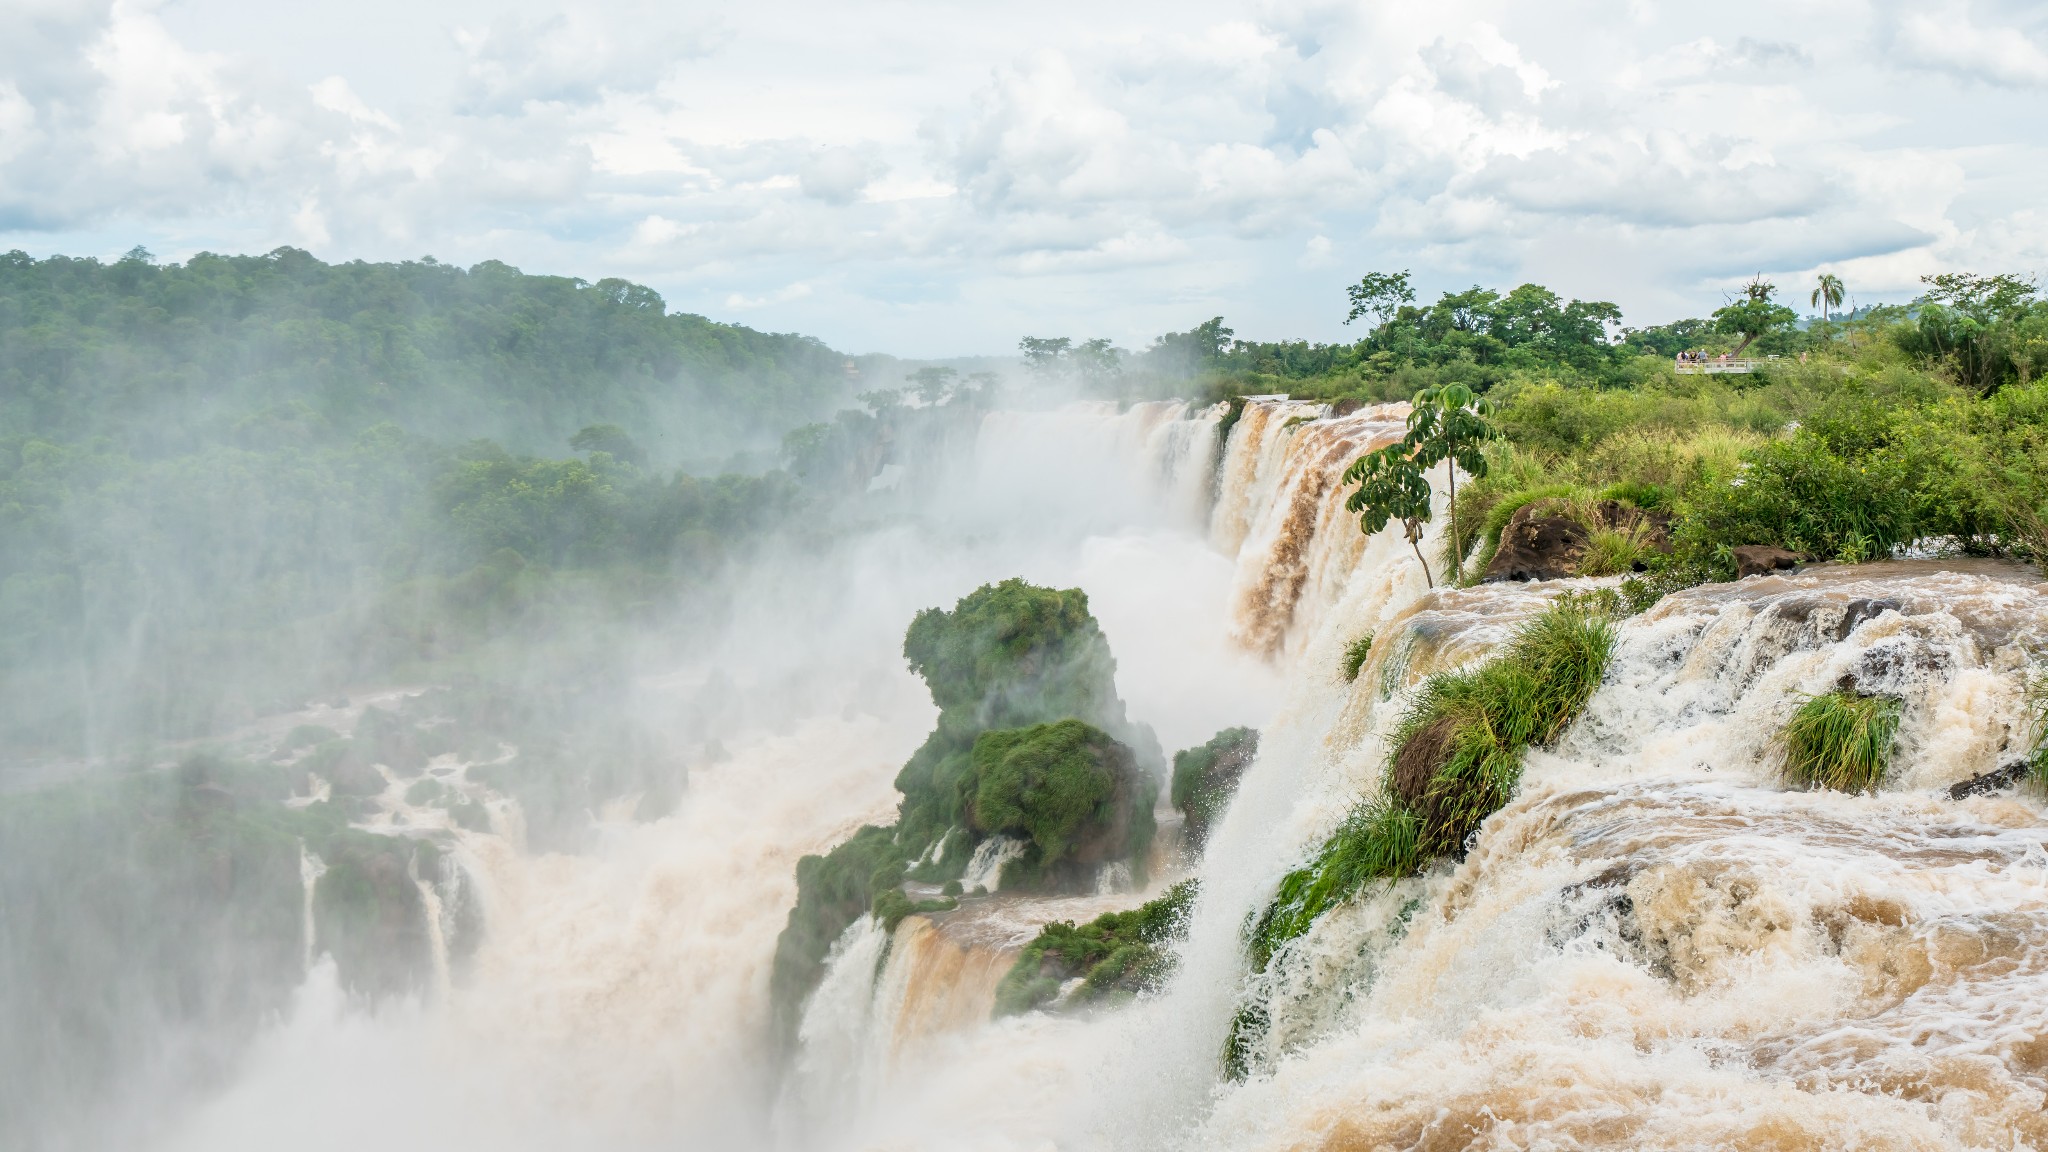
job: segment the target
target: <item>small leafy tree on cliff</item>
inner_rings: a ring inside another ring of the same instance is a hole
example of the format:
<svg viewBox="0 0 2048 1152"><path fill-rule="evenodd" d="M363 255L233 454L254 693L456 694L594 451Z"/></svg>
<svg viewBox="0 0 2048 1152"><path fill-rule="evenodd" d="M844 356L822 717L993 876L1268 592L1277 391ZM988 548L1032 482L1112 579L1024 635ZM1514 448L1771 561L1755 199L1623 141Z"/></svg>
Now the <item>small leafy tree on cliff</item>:
<svg viewBox="0 0 2048 1152"><path fill-rule="evenodd" d="M1454 383L1423 388L1414 399L1404 443L1411 448L1414 465L1423 471L1445 461L1453 547L1452 583L1462 579L1462 538L1457 520L1456 471L1461 468L1471 477L1484 478L1489 470L1480 446L1501 435L1490 419L1494 412L1491 402L1475 394L1463 384Z"/></svg>
<svg viewBox="0 0 2048 1152"><path fill-rule="evenodd" d="M1501 435L1491 421L1494 406L1464 385L1456 383L1425 388L1416 394L1403 441L1363 455L1346 470L1341 482L1360 486L1346 501L1347 510L1360 515L1361 529L1370 536L1398 517L1403 522L1406 536L1423 566L1426 582L1433 586L1433 577L1419 547L1421 525L1431 518L1431 491L1425 471L1440 462L1447 462L1447 485L1452 518L1453 582L1462 577L1462 558L1455 555L1462 540L1457 522L1455 476L1460 467L1473 477L1485 477L1489 468L1480 446Z"/></svg>
<svg viewBox="0 0 2048 1152"><path fill-rule="evenodd" d="M1743 297L1715 311L1713 317L1717 331L1743 337L1732 353L1738 356L1759 336L1796 324L1797 316L1793 309L1771 302L1777 286L1759 276L1743 288Z"/></svg>
<svg viewBox="0 0 2048 1152"><path fill-rule="evenodd" d="M1369 536L1385 528L1391 519L1402 520L1406 536L1423 567L1426 582L1433 588L1433 578L1419 546L1423 524L1431 518L1431 490L1421 467L1416 461L1413 448L1405 440L1361 456L1346 470L1342 482L1359 486L1346 500L1347 510L1360 515L1361 529Z"/></svg>

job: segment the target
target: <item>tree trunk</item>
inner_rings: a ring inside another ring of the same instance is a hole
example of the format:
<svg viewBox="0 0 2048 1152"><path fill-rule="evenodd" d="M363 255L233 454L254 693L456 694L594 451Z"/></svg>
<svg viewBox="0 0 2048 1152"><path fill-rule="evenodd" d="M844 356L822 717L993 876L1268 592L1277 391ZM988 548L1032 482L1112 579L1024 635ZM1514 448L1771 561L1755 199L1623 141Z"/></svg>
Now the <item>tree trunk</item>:
<svg viewBox="0 0 2048 1152"><path fill-rule="evenodd" d="M1731 359L1740 357L1741 353L1745 350L1756 337L1757 334L1745 334L1743 339L1730 355Z"/></svg>
<svg viewBox="0 0 2048 1152"><path fill-rule="evenodd" d="M1449 499L1449 512L1452 532L1451 549L1452 571L1448 581L1454 586L1462 580L1462 562L1463 554L1462 539L1459 533L1456 506L1457 496L1455 482L1455 459L1447 458L1446 462Z"/></svg>
<svg viewBox="0 0 2048 1152"><path fill-rule="evenodd" d="M1419 541L1421 534L1419 523L1413 519L1405 520L1406 533L1425 575L1426 585L1433 589L1434 585L1432 575L1425 559L1419 548Z"/></svg>

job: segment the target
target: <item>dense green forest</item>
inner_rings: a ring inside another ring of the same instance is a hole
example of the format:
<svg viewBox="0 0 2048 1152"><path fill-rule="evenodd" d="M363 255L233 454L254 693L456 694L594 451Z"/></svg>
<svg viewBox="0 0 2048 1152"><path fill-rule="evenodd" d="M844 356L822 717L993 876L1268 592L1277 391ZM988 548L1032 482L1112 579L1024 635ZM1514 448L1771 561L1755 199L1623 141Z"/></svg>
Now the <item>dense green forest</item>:
<svg viewBox="0 0 2048 1152"><path fill-rule="evenodd" d="M120 262L0 255L0 691L11 703L0 723L0 747L40 754L99 755L155 738L190 736L297 703L310 693L451 658L517 626L534 631L654 603L708 579L732 551L783 520L798 500L798 482L774 469L781 436L843 403L865 370L886 373L887 358L849 359L806 337L767 334L666 311L658 294L630 282L529 275L493 261L466 270L434 262L328 264L286 248L261 257L200 256L163 266L138 249Z"/></svg>

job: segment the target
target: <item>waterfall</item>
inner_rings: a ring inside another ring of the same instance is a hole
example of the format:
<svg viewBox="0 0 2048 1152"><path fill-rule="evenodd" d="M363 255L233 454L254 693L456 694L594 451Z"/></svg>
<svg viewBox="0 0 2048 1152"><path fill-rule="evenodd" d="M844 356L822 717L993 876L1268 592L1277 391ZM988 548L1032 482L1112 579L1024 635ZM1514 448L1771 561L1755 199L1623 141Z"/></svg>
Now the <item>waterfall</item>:
<svg viewBox="0 0 2048 1152"><path fill-rule="evenodd" d="M828 1123L832 1117L856 1110L871 1096L879 1065L885 1063L893 1038L888 1022L876 1023L882 1011L876 992L884 959L891 953L891 936L872 916L863 916L846 929L827 957L825 976L807 1004L799 1029L800 1046L785 1097L785 1107L795 1114L785 1121L806 1126Z"/></svg>
<svg viewBox="0 0 2048 1152"><path fill-rule="evenodd" d="M1238 424L1247 431L1246 455L1255 454L1256 468L1232 468L1226 479L1250 472L1240 491L1227 487L1219 499L1218 516L1229 516L1229 536L1236 538L1238 574L1233 609L1239 640L1257 652L1277 653L1292 640L1298 645L1311 633L1322 613L1340 597L1367 543L1343 503L1347 493L1339 481L1344 470L1363 453L1397 442L1405 432L1406 404L1367 408L1343 417L1305 420L1298 404L1253 400ZM1253 507L1242 505L1256 494Z"/></svg>
<svg viewBox="0 0 2048 1152"><path fill-rule="evenodd" d="M300 841L299 846L299 871L302 887L301 923L302 927L302 969L311 970L314 961L316 945L315 898L318 880L326 871L326 865Z"/></svg>
<svg viewBox="0 0 2048 1152"><path fill-rule="evenodd" d="M429 955L432 977L432 992L436 999L445 1000L451 989L450 961L444 903L437 884L420 875L417 854L408 860L408 876L420 896L424 927L429 946Z"/></svg>
<svg viewBox="0 0 2048 1152"><path fill-rule="evenodd" d="M1216 1146L1406 1146L1448 1124L1472 1141L1504 1138L1555 1145L1712 1146L1863 1139L1876 1146L1941 1146L2041 1140L2039 1064L2030 1046L2041 1032L2048 981L2048 840L2036 802L2016 795L1949 800L1946 788L2005 763L2031 741L2021 700L2028 657L2048 638L2048 592L2031 572L1988 564L1910 562L1824 569L1683 591L1623 626L1612 672L1564 744L1531 754L1520 797L1490 822L1470 859L1329 916L1290 958L1267 1074L1225 1094L1202 1137ZM1843 681L1905 701L1897 774L1874 796L1787 791L1777 780L1770 738L1801 698ZM1352 707L1389 716L1398 709L1361 675ZM1470 616L1445 650L1497 622Z"/></svg>
<svg viewBox="0 0 2048 1152"><path fill-rule="evenodd" d="M1167 404L990 414L976 440L974 533L1014 516L1080 524L1064 552L1036 538L994 559L921 536L883 537L848 583L881 590L847 626L887 613L889 628L804 639L806 658L888 703L849 691L789 730L733 742L734 757L697 773L675 816L622 827L585 857L527 853L511 801L491 799L492 832L462 835L463 858L492 913L471 970L423 1009L434 1027L293 1021L262 1073L167 1146L262 1147L314 1131L333 1148L374 1138L424 1149L460 1140L503 1147L977 1148L2048 1147L2048 819L2028 789L1950 799L1950 787L2014 763L2034 742L2026 687L2048 649L2048 588L2031 569L1967 559L1832 565L1683 591L1620 623L1608 675L1562 741L1528 752L1518 795L1482 826L1467 855L1340 905L1252 974L1243 934L1281 880L1378 788L1396 724L1428 674L1478 665L1562 593L1614 586L1611 578L1429 589L1399 526L1366 539L1342 508L1344 466L1401 433L1401 405L1331 416L1323 406L1266 397L1248 402L1216 457L1217 411ZM894 812L893 776L932 722L893 648L911 612L1013 569L1028 552L1032 579L1121 587L1124 605L1175 607L1147 627L1104 613L1137 721L1206 683L1249 694L1258 674L1286 685L1251 715L1192 708L1171 748L1240 722L1261 728L1259 751L1195 861L1161 850L1145 890L1053 899L997 890L1001 867L1022 845L994 837L976 847L957 909L905 917L892 934L865 916L834 943L782 1082L765 1044L769 957L792 902L797 861ZM997 983L1043 924L1131 908L1189 870L1202 882L1170 979L1137 1000L990 1020ZM1844 684L1902 702L1894 773L1871 795L1795 791L1779 780L1777 732L1804 698ZM1241 1083L1223 1078L1217 1058L1237 1012L1255 999L1269 1014ZM1343 646L1370 631L1377 639L1355 681L1338 673ZM1228 574L1192 593L1194 558ZM841 647L882 653L870 664L830 664ZM1438 554L1441 509L1422 548Z"/></svg>
<svg viewBox="0 0 2048 1152"><path fill-rule="evenodd" d="M1028 842L997 834L981 842L971 856L961 881L964 890L972 892L978 889L993 893L999 890L1003 866L1023 855Z"/></svg>

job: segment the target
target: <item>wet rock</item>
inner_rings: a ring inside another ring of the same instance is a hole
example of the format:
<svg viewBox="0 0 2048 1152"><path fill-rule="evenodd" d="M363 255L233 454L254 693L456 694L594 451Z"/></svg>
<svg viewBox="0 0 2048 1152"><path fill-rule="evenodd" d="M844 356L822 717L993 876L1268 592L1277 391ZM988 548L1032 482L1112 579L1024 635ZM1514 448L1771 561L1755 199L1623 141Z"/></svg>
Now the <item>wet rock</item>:
<svg viewBox="0 0 2048 1152"><path fill-rule="evenodd" d="M2012 788L2027 776L2028 762L2018 761L1956 783L1949 788L1949 795L1952 800L1959 800L1972 796L1989 794Z"/></svg>
<svg viewBox="0 0 2048 1152"><path fill-rule="evenodd" d="M1738 578L1742 578L1795 568L1803 559L1800 554L1776 546L1747 545L1735 547L1733 552L1737 567Z"/></svg>
<svg viewBox="0 0 2048 1152"><path fill-rule="evenodd" d="M1846 639L1856 626L1865 620L1874 619L1885 611L1902 611L1901 601L1893 599L1855 598L1844 605L1844 615L1836 627L1835 636L1837 640Z"/></svg>
<svg viewBox="0 0 2048 1152"><path fill-rule="evenodd" d="M1590 534L1585 527L1569 517L1549 513L1542 504L1532 504L1516 511L1502 531L1498 547L1482 578L1484 582L1547 580L1573 576L1590 539Z"/></svg>
<svg viewBox="0 0 2048 1152"><path fill-rule="evenodd" d="M1329 413L1330 417L1340 417L1353 414L1365 406L1365 401L1355 398L1341 398L1331 403Z"/></svg>

